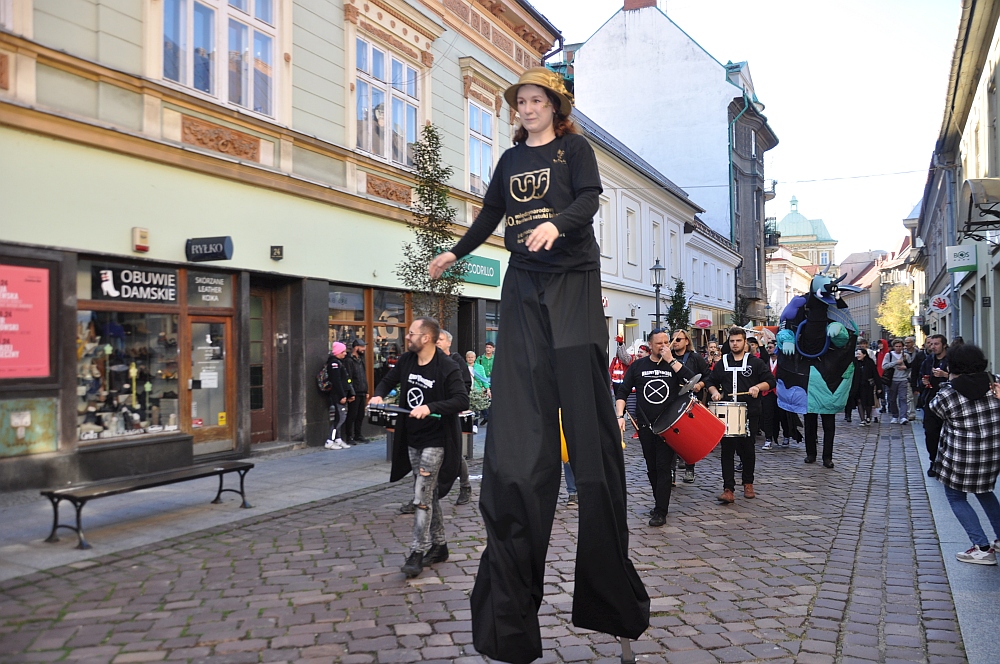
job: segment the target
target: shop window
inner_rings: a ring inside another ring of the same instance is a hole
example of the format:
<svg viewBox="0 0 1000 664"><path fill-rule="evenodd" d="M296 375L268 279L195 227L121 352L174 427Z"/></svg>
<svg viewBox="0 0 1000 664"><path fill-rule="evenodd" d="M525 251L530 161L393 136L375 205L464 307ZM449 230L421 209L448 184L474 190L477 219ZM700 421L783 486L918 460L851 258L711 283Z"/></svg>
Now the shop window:
<svg viewBox="0 0 1000 664"><path fill-rule="evenodd" d="M331 324L342 321L365 322L364 289L335 286L329 292L329 319Z"/></svg>
<svg viewBox="0 0 1000 664"><path fill-rule="evenodd" d="M376 385L392 368L401 354L406 351L406 340L407 324L405 298L403 293L380 290L373 290L374 323L373 330L373 377Z"/></svg>
<svg viewBox="0 0 1000 664"><path fill-rule="evenodd" d="M485 304L485 328L486 336L485 340L496 344L499 325L499 302L493 301L487 301Z"/></svg>
<svg viewBox="0 0 1000 664"><path fill-rule="evenodd" d="M274 47L276 40L273 0L163 0L163 78L191 88L238 106L269 116L274 113Z"/></svg>
<svg viewBox="0 0 1000 664"><path fill-rule="evenodd" d="M357 149L408 167L413 165L413 147L417 140L419 99L418 72L386 51L359 37L356 41L356 93Z"/></svg>
<svg viewBox="0 0 1000 664"><path fill-rule="evenodd" d="M80 441L153 433L179 430L178 331L178 314L89 311L79 311L77 318L77 428Z"/></svg>
<svg viewBox="0 0 1000 664"><path fill-rule="evenodd" d="M468 105L469 119L470 192L481 196L485 194L492 176L494 147L493 113L470 101Z"/></svg>

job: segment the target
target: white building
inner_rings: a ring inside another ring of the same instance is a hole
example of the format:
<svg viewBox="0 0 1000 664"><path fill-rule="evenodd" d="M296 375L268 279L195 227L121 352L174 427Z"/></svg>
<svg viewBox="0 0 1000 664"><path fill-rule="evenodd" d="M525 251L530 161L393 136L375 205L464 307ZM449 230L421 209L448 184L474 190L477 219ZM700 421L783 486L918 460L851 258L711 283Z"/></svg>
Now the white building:
<svg viewBox="0 0 1000 664"><path fill-rule="evenodd" d="M685 188L705 211L700 217L706 225L734 246L743 259L738 273L734 272L734 288L739 284L739 294L748 300L750 317L760 321L764 316L765 297L763 207L774 192L764 190L763 153L777 144L777 139L761 112L764 106L757 101L747 63L722 64L675 24L652 0L625 0L624 6L592 36L566 57L572 62L576 100L595 120L633 147L641 157ZM713 255L720 263L726 260L721 251Z"/></svg>

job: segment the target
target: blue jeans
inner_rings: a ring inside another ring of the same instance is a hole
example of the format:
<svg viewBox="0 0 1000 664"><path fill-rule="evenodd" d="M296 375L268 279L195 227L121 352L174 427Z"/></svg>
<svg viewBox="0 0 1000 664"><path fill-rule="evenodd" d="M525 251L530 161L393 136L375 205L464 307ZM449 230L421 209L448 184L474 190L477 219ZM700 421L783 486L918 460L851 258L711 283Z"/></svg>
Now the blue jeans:
<svg viewBox="0 0 1000 664"><path fill-rule="evenodd" d="M566 462L563 465L567 488L567 492L570 494L576 494L577 490L575 482L575 477L570 463Z"/></svg>
<svg viewBox="0 0 1000 664"><path fill-rule="evenodd" d="M980 523L978 516L967 500L967 493L944 486L945 494L954 513L970 538L973 544L982 547L990 546L990 543ZM975 495L986 514L998 540L1000 540L1000 502L992 491Z"/></svg>

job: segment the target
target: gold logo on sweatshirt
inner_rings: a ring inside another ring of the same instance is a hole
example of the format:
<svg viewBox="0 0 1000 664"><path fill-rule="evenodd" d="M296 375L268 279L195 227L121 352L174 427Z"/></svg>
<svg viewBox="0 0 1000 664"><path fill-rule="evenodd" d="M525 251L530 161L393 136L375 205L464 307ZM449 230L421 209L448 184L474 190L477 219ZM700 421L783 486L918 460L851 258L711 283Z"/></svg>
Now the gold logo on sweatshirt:
<svg viewBox="0 0 1000 664"><path fill-rule="evenodd" d="M522 203L526 203L532 200L543 198L548 191L550 183L550 169L547 168L515 175L510 178L510 194L513 199Z"/></svg>

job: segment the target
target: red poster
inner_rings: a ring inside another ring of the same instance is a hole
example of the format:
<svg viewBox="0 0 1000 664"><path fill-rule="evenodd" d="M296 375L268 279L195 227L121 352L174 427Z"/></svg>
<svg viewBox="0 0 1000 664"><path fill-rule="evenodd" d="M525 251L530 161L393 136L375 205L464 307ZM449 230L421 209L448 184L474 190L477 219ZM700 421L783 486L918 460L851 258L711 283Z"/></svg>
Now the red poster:
<svg viewBox="0 0 1000 664"><path fill-rule="evenodd" d="M50 375L49 269L0 264L0 379L8 379L46 377Z"/></svg>

